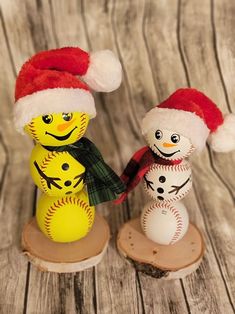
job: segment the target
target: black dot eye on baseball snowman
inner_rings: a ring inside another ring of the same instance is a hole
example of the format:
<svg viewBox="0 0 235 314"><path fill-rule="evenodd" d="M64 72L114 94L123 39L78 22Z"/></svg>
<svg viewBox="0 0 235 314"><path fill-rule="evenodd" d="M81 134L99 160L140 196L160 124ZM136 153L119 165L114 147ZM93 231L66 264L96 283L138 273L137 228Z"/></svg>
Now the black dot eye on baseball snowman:
<svg viewBox="0 0 235 314"><path fill-rule="evenodd" d="M155 133L155 136L157 140L160 140L162 138L163 134L161 130L157 130Z"/></svg>
<svg viewBox="0 0 235 314"><path fill-rule="evenodd" d="M173 142L175 144L179 142L180 140L180 135L178 134L173 134L171 137L171 142Z"/></svg>

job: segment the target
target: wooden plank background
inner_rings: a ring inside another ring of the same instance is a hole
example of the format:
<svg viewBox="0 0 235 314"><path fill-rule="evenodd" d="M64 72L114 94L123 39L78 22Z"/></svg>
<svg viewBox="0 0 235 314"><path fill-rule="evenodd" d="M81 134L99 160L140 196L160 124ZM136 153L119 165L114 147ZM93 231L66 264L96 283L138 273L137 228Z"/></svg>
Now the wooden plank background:
<svg viewBox="0 0 235 314"><path fill-rule="evenodd" d="M20 249L20 239L22 227L33 214L35 203L35 189L29 174L28 161L32 145L29 139L16 133L12 124L14 81L23 62L37 51L70 45L92 50L109 48L116 52L122 63L124 72L122 87L111 94L96 94L98 116L89 126L88 136L96 143L111 166L120 173L133 152L145 144L140 131L140 122L146 111L162 100L179 87L191 86L203 91L215 101L224 113L235 111L234 75L235 71L235 2L230 0L86 0L0 0L0 159L0 313L46 313L92 313L108 314L125 313L196 313L235 313L235 252L234 248L235 228L234 192L235 188L234 172L235 153L226 154L214 154L208 146L202 154L193 157L194 189L185 200L192 221L200 227L205 237L207 249L203 263L195 273L183 280L162 282L139 273L117 254L115 242L118 229L129 218L138 216L147 199L141 186L137 188L130 196L126 204L116 207L111 204L104 204L98 208L107 219L112 230L112 238L105 259L95 268L77 274L61 275L40 272L27 262Z"/></svg>

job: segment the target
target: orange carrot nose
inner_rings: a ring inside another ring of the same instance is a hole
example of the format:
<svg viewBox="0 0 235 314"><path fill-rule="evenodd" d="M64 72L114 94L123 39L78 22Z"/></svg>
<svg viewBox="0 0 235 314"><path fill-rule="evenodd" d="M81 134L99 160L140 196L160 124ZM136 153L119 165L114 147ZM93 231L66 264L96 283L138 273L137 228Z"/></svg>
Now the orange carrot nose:
<svg viewBox="0 0 235 314"><path fill-rule="evenodd" d="M163 145L163 147L169 147L167 148L177 146L177 144L173 144L164 142Z"/></svg>
<svg viewBox="0 0 235 314"><path fill-rule="evenodd" d="M65 130L73 124L76 120L77 119L74 119L72 120L62 124L60 124L57 126L57 130L60 131L64 131Z"/></svg>

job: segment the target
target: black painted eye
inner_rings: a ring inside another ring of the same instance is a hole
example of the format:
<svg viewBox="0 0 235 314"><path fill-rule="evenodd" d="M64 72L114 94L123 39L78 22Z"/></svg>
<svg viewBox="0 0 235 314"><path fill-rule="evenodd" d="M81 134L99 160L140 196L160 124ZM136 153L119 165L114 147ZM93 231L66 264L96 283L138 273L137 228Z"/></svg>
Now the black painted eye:
<svg viewBox="0 0 235 314"><path fill-rule="evenodd" d="M157 130L155 133L155 136L157 140L160 140L161 139L163 135L161 130Z"/></svg>
<svg viewBox="0 0 235 314"><path fill-rule="evenodd" d="M43 118L42 119L44 123L49 124L53 121L53 116L51 115L45 115L41 117Z"/></svg>
<svg viewBox="0 0 235 314"><path fill-rule="evenodd" d="M70 121L72 119L73 115L72 113L63 113L62 116L65 121Z"/></svg>
<svg viewBox="0 0 235 314"><path fill-rule="evenodd" d="M174 143L178 143L180 140L180 135L176 134L173 134L171 137L171 141Z"/></svg>

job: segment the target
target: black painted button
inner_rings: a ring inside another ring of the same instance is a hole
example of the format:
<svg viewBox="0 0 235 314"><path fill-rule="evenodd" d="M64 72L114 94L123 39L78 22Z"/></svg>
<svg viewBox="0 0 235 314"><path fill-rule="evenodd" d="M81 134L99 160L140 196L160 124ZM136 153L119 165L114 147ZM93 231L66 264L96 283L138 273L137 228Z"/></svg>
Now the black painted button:
<svg viewBox="0 0 235 314"><path fill-rule="evenodd" d="M164 193L164 189L162 188L157 188L157 192L161 194Z"/></svg>
<svg viewBox="0 0 235 314"><path fill-rule="evenodd" d="M72 192L73 191L69 191L64 194L71 194Z"/></svg>
<svg viewBox="0 0 235 314"><path fill-rule="evenodd" d="M163 183L167 180L166 179L165 176L160 176L159 179L160 182Z"/></svg>
<svg viewBox="0 0 235 314"><path fill-rule="evenodd" d="M65 171L69 169L69 164L68 163L65 163L62 165L62 169Z"/></svg>
<svg viewBox="0 0 235 314"><path fill-rule="evenodd" d="M164 200L165 199L161 196L156 197L160 200Z"/></svg>
<svg viewBox="0 0 235 314"><path fill-rule="evenodd" d="M73 183L69 180L68 180L64 182L65 187L66 186L69 186Z"/></svg>

